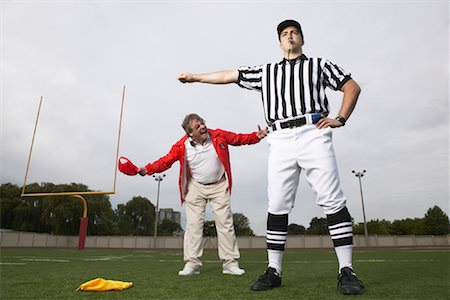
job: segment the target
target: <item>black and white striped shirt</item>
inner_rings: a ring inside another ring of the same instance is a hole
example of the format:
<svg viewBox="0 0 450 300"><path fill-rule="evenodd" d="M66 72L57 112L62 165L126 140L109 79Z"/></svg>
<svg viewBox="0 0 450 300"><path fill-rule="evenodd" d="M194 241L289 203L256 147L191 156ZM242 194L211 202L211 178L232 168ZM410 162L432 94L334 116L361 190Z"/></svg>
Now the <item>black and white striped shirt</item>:
<svg viewBox="0 0 450 300"><path fill-rule="evenodd" d="M314 113L322 113L327 115L329 112L329 105L325 91L326 86L334 90L340 90L343 85L351 78L351 75L335 64L328 60L320 58L308 58L304 54L293 60L284 59L278 63L272 63L251 67L245 66L238 69L239 73L238 85L244 88L260 91L261 92L266 121L270 126L274 121L281 120L290 119L307 114Z"/></svg>

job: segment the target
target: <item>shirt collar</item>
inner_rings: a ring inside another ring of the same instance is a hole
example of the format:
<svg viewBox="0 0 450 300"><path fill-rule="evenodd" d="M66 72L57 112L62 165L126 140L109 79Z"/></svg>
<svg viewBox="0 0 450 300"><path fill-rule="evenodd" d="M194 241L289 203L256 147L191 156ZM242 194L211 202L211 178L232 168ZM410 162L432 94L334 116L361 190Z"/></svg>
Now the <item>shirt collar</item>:
<svg viewBox="0 0 450 300"><path fill-rule="evenodd" d="M295 62L296 63L300 61L301 60L306 60L308 59L306 55L304 54L301 55L294 59L289 60L285 58L283 58L283 60L278 64L283 64L291 62Z"/></svg>
<svg viewBox="0 0 450 300"><path fill-rule="evenodd" d="M204 143L203 144L203 145L196 142L190 137L188 135L188 140L190 145L194 147L194 145L200 145L205 146L209 143L211 143L211 136L208 130L208 136Z"/></svg>

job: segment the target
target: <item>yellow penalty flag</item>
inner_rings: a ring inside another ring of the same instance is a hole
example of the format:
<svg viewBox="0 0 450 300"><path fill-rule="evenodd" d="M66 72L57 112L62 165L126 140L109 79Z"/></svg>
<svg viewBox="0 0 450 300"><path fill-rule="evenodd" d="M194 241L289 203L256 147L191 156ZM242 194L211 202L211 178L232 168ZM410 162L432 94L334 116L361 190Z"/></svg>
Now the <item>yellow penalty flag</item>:
<svg viewBox="0 0 450 300"><path fill-rule="evenodd" d="M98 278L91 280L80 285L77 289L77 290L86 291L119 291L127 289L133 286L133 282L127 282L110 280L106 280L102 278Z"/></svg>

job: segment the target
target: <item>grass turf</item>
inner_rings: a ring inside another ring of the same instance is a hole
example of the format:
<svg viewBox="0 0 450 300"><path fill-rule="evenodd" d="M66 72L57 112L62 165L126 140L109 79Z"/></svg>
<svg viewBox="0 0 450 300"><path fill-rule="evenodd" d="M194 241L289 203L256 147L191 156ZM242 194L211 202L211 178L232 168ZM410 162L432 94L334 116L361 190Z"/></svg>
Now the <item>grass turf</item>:
<svg viewBox="0 0 450 300"><path fill-rule="evenodd" d="M289 250L284 253L282 287L262 292L251 292L248 287L266 269L266 250L242 250L240 264L247 272L244 276L223 275L216 251L205 251L203 258L203 267L200 275L184 277L176 275L183 266L182 251L119 250L31 249L14 249L2 248L0 252L0 299L7 299L162 299L344 299L350 297L341 295L336 291L337 261L333 250ZM450 248L425 248L421 249L354 249L354 265L358 275L366 286L365 294L357 297L361 299L449 299L450 277L449 273L450 259ZM98 277L113 280L132 281L135 285L130 289L118 292L88 292L74 291L80 284Z"/></svg>

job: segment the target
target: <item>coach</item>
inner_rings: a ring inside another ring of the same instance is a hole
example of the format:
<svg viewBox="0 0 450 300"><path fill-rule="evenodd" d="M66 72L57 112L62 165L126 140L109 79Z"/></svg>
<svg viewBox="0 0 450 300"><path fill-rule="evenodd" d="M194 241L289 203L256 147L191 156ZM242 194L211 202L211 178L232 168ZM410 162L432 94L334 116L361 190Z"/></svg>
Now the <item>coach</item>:
<svg viewBox="0 0 450 300"><path fill-rule="evenodd" d="M250 288L255 291L267 290L281 285L282 259L287 236L288 215L293 208L301 170L316 195L316 203L321 206L327 218L329 232L333 242L339 265L338 287L342 294L363 294L363 286L354 273L352 263L353 236L352 227L352 219L346 207L346 199L341 189L335 155L332 143L332 129L344 126L355 106L361 89L347 72L337 65L326 59L309 57L303 54L304 37L301 26L296 20L285 20L278 25L277 32L284 59L278 63L270 63L253 67L242 67L237 70L222 71L206 74L192 74L188 72L181 72L177 79L183 83L194 82L217 84L237 83L241 87L258 91L262 94L262 100L266 121L272 130L267 139L269 146L268 169L268 207L267 230L268 268ZM343 92L343 98L338 115L334 118L329 117L329 104L325 91L326 87Z"/></svg>
<svg viewBox="0 0 450 300"><path fill-rule="evenodd" d="M181 125L187 134L172 146L168 154L155 161L139 169L139 174L143 176L163 172L171 167L175 161L180 161L180 173L179 180L181 199L185 206L187 223L183 247L185 266L178 274L183 276L196 275L200 274L200 269L202 265L201 259L203 252L202 242L206 203L209 202L214 215L218 241L218 252L223 268L223 274L236 275L242 275L246 272L239 267L238 260L240 255L235 234L232 214L230 206L230 196L232 185L232 177L228 145L236 146L254 144L258 143L268 132L267 128L248 134L238 134L218 129L208 129L203 119L196 114L188 114Z"/></svg>

